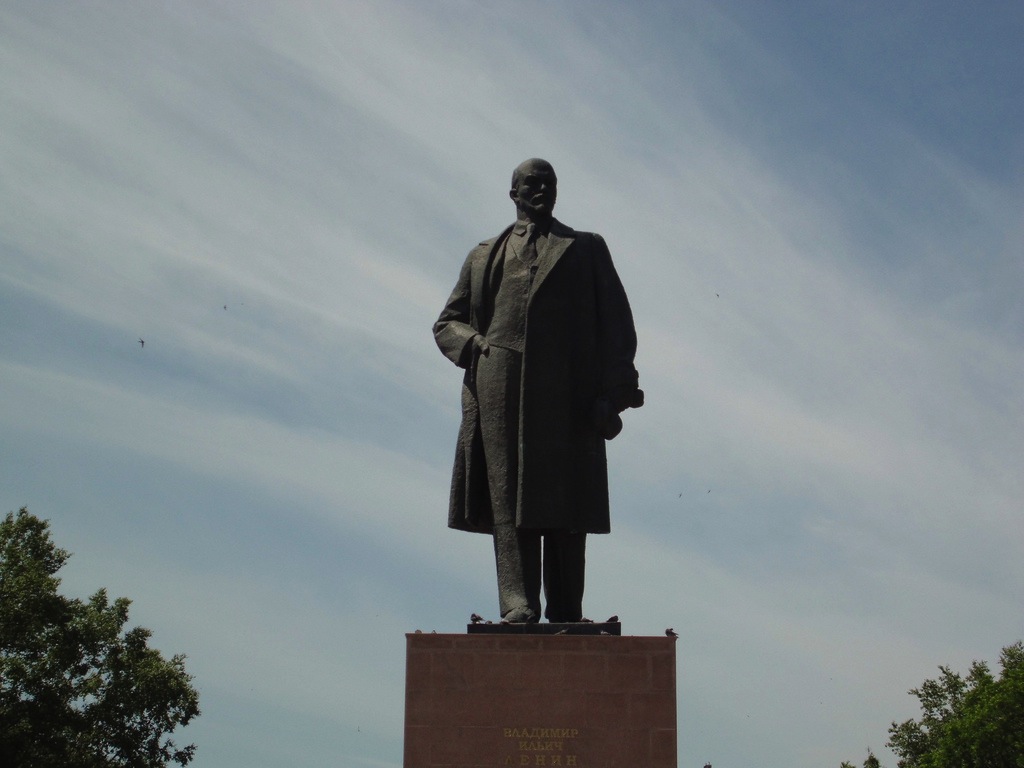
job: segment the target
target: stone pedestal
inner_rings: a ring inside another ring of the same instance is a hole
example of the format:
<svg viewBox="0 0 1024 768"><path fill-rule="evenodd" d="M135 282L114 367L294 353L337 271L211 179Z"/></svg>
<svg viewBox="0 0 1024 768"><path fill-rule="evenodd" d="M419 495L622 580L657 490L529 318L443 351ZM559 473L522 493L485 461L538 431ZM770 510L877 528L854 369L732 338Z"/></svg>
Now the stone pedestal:
<svg viewBox="0 0 1024 768"><path fill-rule="evenodd" d="M676 768L675 638L579 635L481 634L460 635L408 634L407 648L404 768L479 768L501 766L544 768Z"/></svg>

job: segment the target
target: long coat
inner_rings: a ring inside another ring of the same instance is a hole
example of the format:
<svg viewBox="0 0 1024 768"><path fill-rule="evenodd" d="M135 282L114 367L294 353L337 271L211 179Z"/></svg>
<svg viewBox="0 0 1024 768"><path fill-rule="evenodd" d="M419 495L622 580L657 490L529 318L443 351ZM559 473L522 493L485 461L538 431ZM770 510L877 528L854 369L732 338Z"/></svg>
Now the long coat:
<svg viewBox="0 0 1024 768"><path fill-rule="evenodd" d="M636 389L637 374L633 364L637 340L630 306L604 240L598 234L578 232L553 220L546 249L538 256L537 269L527 300L525 340L520 383L520 452L516 520L520 528L605 533L610 530L605 444L594 419L598 401L613 392ZM491 533L493 520L480 428L474 377L473 336L486 335L493 311L492 265L511 231L511 226L497 237L482 242L467 255L456 285L433 330L439 349L455 364L466 369L462 391L462 413L451 488L448 526L456 529Z"/></svg>

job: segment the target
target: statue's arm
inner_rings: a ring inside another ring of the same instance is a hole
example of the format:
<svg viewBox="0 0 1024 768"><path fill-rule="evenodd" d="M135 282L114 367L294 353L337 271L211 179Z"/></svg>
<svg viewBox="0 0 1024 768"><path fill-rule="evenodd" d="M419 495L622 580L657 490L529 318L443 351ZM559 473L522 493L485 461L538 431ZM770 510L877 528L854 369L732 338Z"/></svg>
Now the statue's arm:
<svg viewBox="0 0 1024 768"><path fill-rule="evenodd" d="M616 411L641 405L644 396L638 386L638 375L634 363L637 345L637 340L632 312L627 296L613 263L608 247L601 236L595 234L593 245L593 263L595 271L595 286L597 293L598 325L602 362L602 388Z"/></svg>
<svg viewBox="0 0 1024 768"><path fill-rule="evenodd" d="M445 356L459 367L468 368L472 362L472 340L480 334L472 327L471 307L472 303L471 286L473 252L467 258L462 268L457 282L445 306L433 327L434 338L440 350Z"/></svg>

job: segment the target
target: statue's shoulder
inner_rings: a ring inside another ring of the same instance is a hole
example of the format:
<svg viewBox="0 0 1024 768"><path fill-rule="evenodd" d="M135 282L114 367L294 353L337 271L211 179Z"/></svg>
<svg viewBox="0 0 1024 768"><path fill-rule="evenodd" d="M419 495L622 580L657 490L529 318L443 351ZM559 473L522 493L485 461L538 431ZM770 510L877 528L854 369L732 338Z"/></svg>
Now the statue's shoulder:
<svg viewBox="0 0 1024 768"><path fill-rule="evenodd" d="M575 247L581 249L586 253L604 253L608 251L608 247L603 237L599 233L576 230L570 230L571 234L566 236L572 237L576 244Z"/></svg>
<svg viewBox="0 0 1024 768"><path fill-rule="evenodd" d="M500 234L481 241L470 251L470 257L486 256L492 251L497 244L508 236L514 225L508 225Z"/></svg>
<svg viewBox="0 0 1024 768"><path fill-rule="evenodd" d="M604 239L599 233L576 230L554 218L551 229L552 233L561 237L569 237L586 244L604 244Z"/></svg>

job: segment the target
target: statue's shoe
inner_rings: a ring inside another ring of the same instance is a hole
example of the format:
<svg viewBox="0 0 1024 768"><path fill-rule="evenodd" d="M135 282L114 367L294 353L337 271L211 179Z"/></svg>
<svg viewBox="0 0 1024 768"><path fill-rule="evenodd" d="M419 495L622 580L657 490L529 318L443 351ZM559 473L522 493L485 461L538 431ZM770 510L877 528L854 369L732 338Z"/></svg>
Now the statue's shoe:
<svg viewBox="0 0 1024 768"><path fill-rule="evenodd" d="M501 623L507 624L518 623L535 623L539 622L539 617L537 613L527 608L518 608L511 611L502 618Z"/></svg>

